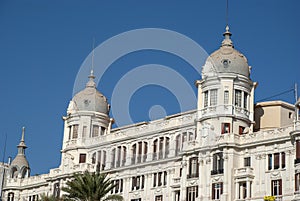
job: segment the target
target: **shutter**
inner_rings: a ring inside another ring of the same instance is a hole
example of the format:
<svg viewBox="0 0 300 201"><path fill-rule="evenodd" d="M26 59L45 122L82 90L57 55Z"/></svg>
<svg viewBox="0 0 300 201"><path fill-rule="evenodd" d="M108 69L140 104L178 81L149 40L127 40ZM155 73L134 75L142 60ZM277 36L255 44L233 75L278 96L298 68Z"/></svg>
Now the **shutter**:
<svg viewBox="0 0 300 201"><path fill-rule="evenodd" d="M279 153L275 153L274 156L274 169L279 169Z"/></svg>
<svg viewBox="0 0 300 201"><path fill-rule="evenodd" d="M212 184L212 198L214 201L215 197L215 184Z"/></svg>
<svg viewBox="0 0 300 201"><path fill-rule="evenodd" d="M271 181L271 194L273 197L274 193L274 181Z"/></svg>
<svg viewBox="0 0 300 201"><path fill-rule="evenodd" d="M300 159L300 140L297 140L296 143L296 159Z"/></svg>
<svg viewBox="0 0 300 201"><path fill-rule="evenodd" d="M224 134L225 132L225 123L222 123L221 126L221 134Z"/></svg>
<svg viewBox="0 0 300 201"><path fill-rule="evenodd" d="M283 151L281 154L281 162L282 168L285 168L285 154Z"/></svg>
<svg viewBox="0 0 300 201"><path fill-rule="evenodd" d="M282 195L282 179L280 179L279 182L279 195Z"/></svg>

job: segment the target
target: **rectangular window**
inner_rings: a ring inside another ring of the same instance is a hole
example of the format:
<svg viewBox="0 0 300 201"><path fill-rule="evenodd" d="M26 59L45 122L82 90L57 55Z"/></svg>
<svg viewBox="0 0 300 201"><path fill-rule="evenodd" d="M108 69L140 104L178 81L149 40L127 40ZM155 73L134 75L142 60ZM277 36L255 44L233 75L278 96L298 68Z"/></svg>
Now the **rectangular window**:
<svg viewBox="0 0 300 201"><path fill-rule="evenodd" d="M173 201L180 201L180 191L178 190L174 192L175 196L175 200Z"/></svg>
<svg viewBox="0 0 300 201"><path fill-rule="evenodd" d="M229 103L229 91L224 91L224 105L228 105Z"/></svg>
<svg viewBox="0 0 300 201"><path fill-rule="evenodd" d="M93 125L92 130L92 137L97 137L99 134L99 126L97 125Z"/></svg>
<svg viewBox="0 0 300 201"><path fill-rule="evenodd" d="M77 139L78 137L78 124L74 125L73 126L73 133L72 137L73 139Z"/></svg>
<svg viewBox="0 0 300 201"><path fill-rule="evenodd" d="M274 156L274 169L279 169L280 165L279 167L279 160L280 162L279 157L280 157L279 153L275 153Z"/></svg>
<svg viewBox="0 0 300 201"><path fill-rule="evenodd" d="M248 157L244 158L244 167L250 167L251 165L251 157Z"/></svg>
<svg viewBox="0 0 300 201"><path fill-rule="evenodd" d="M295 191L298 192L300 191L300 173L296 173L298 174L295 174Z"/></svg>
<svg viewBox="0 0 300 201"><path fill-rule="evenodd" d="M213 90L211 90L210 93L210 106L214 106L217 105L217 90L215 89Z"/></svg>
<svg viewBox="0 0 300 201"><path fill-rule="evenodd" d="M244 93L244 108L247 109L248 105L248 95L245 91Z"/></svg>
<svg viewBox="0 0 300 201"><path fill-rule="evenodd" d="M157 180L156 182L157 178L157 173L154 173L153 176L153 187L157 187L156 186Z"/></svg>
<svg viewBox="0 0 300 201"><path fill-rule="evenodd" d="M241 107L242 99L242 91L240 90L235 90L235 106L237 107Z"/></svg>
<svg viewBox="0 0 300 201"><path fill-rule="evenodd" d="M223 154L222 152L214 154L213 155L213 170L211 171L211 175L222 174L224 173L224 169L223 168L224 164L222 163L224 163Z"/></svg>
<svg viewBox="0 0 300 201"><path fill-rule="evenodd" d="M272 158L272 154L268 154L268 170L272 170L272 162L273 164Z"/></svg>
<svg viewBox="0 0 300 201"><path fill-rule="evenodd" d="M59 182L58 182L54 184L53 189L53 197L55 198L59 198L60 196L60 186Z"/></svg>
<svg viewBox="0 0 300 201"><path fill-rule="evenodd" d="M159 172L158 175L158 186L161 186L162 184L162 172Z"/></svg>
<svg viewBox="0 0 300 201"><path fill-rule="evenodd" d="M81 153L79 156L79 163L85 163L86 161L86 154Z"/></svg>
<svg viewBox="0 0 300 201"><path fill-rule="evenodd" d="M68 126L69 132L68 139L70 140L71 139L72 131L72 126Z"/></svg>
<svg viewBox="0 0 300 201"><path fill-rule="evenodd" d="M101 129L101 135L104 135L105 133L105 128L104 127L100 127Z"/></svg>
<svg viewBox="0 0 300 201"><path fill-rule="evenodd" d="M221 128L221 134L231 133L230 132L230 123L222 123Z"/></svg>
<svg viewBox="0 0 300 201"><path fill-rule="evenodd" d="M246 182L240 182L239 185L239 199L243 199L247 198L247 187Z"/></svg>
<svg viewBox="0 0 300 201"><path fill-rule="evenodd" d="M198 196L198 186L193 186L191 187L187 187L187 199L185 200L190 201L196 201L196 199Z"/></svg>
<svg viewBox="0 0 300 201"><path fill-rule="evenodd" d="M166 186L167 184L167 173L168 172L164 171L164 181L163 185Z"/></svg>
<svg viewBox="0 0 300 201"><path fill-rule="evenodd" d="M245 127L241 126L239 126L239 133L240 135L244 134L244 131Z"/></svg>
<svg viewBox="0 0 300 201"><path fill-rule="evenodd" d="M272 190L271 188L272 192L272 195L275 196L282 195L282 180L280 179L278 180L272 180L272 184L271 182L272 188L271 186Z"/></svg>
<svg viewBox="0 0 300 201"><path fill-rule="evenodd" d="M205 91L204 94L204 107L207 107L208 105L208 91Z"/></svg>
<svg viewBox="0 0 300 201"><path fill-rule="evenodd" d="M155 201L163 201L163 196L161 195L159 195L155 197Z"/></svg>
<svg viewBox="0 0 300 201"><path fill-rule="evenodd" d="M132 177L132 190L135 190L136 184L136 177Z"/></svg>
<svg viewBox="0 0 300 201"><path fill-rule="evenodd" d="M200 176L198 175L199 173L198 162L198 158L190 158L189 163L189 173L188 178L194 178Z"/></svg>
<svg viewBox="0 0 300 201"><path fill-rule="evenodd" d="M220 200L221 195L223 192L223 183L213 183L212 186L212 199L215 200Z"/></svg>

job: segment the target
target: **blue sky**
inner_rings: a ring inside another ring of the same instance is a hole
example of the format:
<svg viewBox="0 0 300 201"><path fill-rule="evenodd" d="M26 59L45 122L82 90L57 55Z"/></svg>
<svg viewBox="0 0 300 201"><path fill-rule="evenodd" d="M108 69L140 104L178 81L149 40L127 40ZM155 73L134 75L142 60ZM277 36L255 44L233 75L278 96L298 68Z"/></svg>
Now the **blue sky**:
<svg viewBox="0 0 300 201"><path fill-rule="evenodd" d="M22 126L26 127L26 143L28 147L26 154L30 164L33 175L48 172L50 168L58 167L60 160L60 153L63 130L63 122L61 117L65 115L68 104L72 96L73 87L77 73L82 64L91 51L94 37L96 46L118 34L135 29L146 28L162 28L178 32L194 40L210 54L219 47L223 38L222 34L226 26L225 13L226 4L225 0L206 0L203 1L67 1L0 1L0 64L1 68L0 79L0 104L1 108L0 125L0 157L2 161L5 135L7 134L7 146L5 158L9 156L14 157L17 151L16 146L19 142ZM300 68L300 29L299 25L300 15L299 9L300 1L296 0L285 1L281 0L247 0L243 1L231 0L229 6L229 23L235 48L242 52L247 58L252 70L251 78L259 83L255 99L259 100L292 88L295 82L299 82ZM99 90L110 100L115 84L126 72L135 67L152 63L162 64L173 68L185 77L191 85L200 78L187 63L173 55L157 51L139 51L125 56L114 62L105 73L98 86ZM135 122L149 120L148 114L150 106L159 104L165 107L168 114L178 113L178 103L170 91L158 86L148 86L140 89L134 94L130 103L130 113ZM294 96L292 92L276 98L294 103Z"/></svg>

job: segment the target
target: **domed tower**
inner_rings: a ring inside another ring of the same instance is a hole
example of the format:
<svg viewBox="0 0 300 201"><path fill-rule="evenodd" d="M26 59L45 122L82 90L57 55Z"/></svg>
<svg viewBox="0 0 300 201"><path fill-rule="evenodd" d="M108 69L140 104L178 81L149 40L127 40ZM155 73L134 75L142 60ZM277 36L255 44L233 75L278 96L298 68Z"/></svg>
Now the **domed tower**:
<svg viewBox="0 0 300 201"><path fill-rule="evenodd" d="M234 47L228 25L224 34L223 33L224 39L222 42L221 47L210 55L202 69L202 80L196 81L198 89L198 128L203 138L210 136L209 142L211 143L215 142L215 137L224 134L240 134L247 133L253 130L254 116L253 118L254 107L254 91L256 84L250 78L250 67L245 56L234 48Z"/></svg>
<svg viewBox="0 0 300 201"><path fill-rule="evenodd" d="M70 102L67 111L67 116L63 117L64 121L64 133L62 151L62 165L70 168L74 165L81 163L86 163L90 157L88 156L87 149L95 144L100 143L102 138L110 132L111 124L112 120L109 116L109 111L110 107L105 96L97 90L96 85L94 81L95 77L92 70L85 88L74 96Z"/></svg>
<svg viewBox="0 0 300 201"><path fill-rule="evenodd" d="M27 147L25 144L25 129L23 126L22 131L22 136L19 145L17 146L18 150L18 154L17 155L13 160L10 166L9 175L10 178L25 178L30 176L30 169L29 164L26 158L25 154L25 150Z"/></svg>

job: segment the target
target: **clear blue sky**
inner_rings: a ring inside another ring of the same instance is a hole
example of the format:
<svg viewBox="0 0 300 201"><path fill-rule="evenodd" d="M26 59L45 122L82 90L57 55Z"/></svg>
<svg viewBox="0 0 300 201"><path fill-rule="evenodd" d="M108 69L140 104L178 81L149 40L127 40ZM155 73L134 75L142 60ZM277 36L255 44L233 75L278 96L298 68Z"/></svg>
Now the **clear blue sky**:
<svg viewBox="0 0 300 201"><path fill-rule="evenodd" d="M26 154L32 170L32 174L46 173L51 168L58 167L60 160L60 153L63 130L63 122L61 117L65 115L68 103L72 97L73 85L79 68L91 50L94 37L96 41L96 46L116 35L129 30L141 28L162 28L172 30L186 35L201 45L210 54L219 47L223 38L222 34L226 25L225 14L226 0L184 1L71 1L0 1L0 64L1 68L0 79L0 104L1 108L0 125L0 157L2 161L5 133L8 137L5 158L16 155L22 126L26 127L26 143L28 147ZM295 82L299 82L300 70L300 28L299 24L300 16L300 0L244 0L230 0L229 11L229 22L235 48L239 50L247 57L252 69L251 79L259 83L256 93L256 101L292 88ZM134 67L151 63L162 64L173 67L182 74L192 85L196 79L200 79L186 63L174 56L153 51L146 51L133 53L122 58L115 62L105 74L98 87L109 100L114 86L124 73ZM159 87L149 86L141 89L133 97L130 110L133 119L138 122L148 120L148 111L152 104L161 104L166 106L168 114L176 113L178 105L172 94ZM290 93L277 98L294 104L294 95Z"/></svg>

